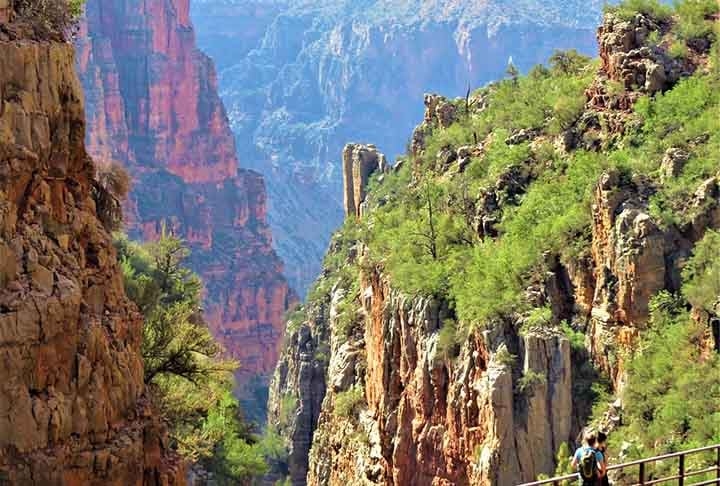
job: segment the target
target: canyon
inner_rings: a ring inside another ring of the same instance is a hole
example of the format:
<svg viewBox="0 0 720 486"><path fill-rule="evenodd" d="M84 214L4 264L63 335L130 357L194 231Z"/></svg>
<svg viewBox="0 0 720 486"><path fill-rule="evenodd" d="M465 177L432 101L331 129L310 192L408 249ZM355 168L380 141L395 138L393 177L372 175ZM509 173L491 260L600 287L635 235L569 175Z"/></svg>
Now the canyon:
<svg viewBox="0 0 720 486"><path fill-rule="evenodd" d="M13 11L0 1L0 375L0 483L30 485L185 485L185 466L168 446L166 428L153 408L144 385L141 353L142 317L126 295L111 236L100 220L102 188L94 181L95 165L84 148L85 122L82 88L75 72L73 47L67 43L37 36L34 29L22 20L12 21Z"/></svg>
<svg viewBox="0 0 720 486"><path fill-rule="evenodd" d="M374 143L392 159L405 152L409 134L422 116L422 100L426 91L464 97L467 90L503 77L510 60L523 72L548 59L555 49L575 48L586 54L595 54L594 29L599 21L603 2L523 2L520 6L501 1L359 1L310 2L298 0L196 0L190 6L200 45L218 64L220 93L228 112L242 162L265 176L270 197L269 220L290 284L302 297L319 272L332 231L342 223L342 183L341 152L346 142Z"/></svg>
<svg viewBox="0 0 720 486"><path fill-rule="evenodd" d="M283 264L274 251L271 232L267 222L267 193L261 174L240 167L224 107L218 95L213 62L196 47L188 0L165 0L108 2L89 0L76 42L77 68L85 91L88 153L99 163L120 163L130 172L134 184L125 208L125 231L133 238L152 240L165 231L184 239L191 248L190 267L202 276L206 294L204 314L215 336L241 365L237 374L239 391L249 418L262 421L265 390L276 361L283 328L283 314L295 297L283 275Z"/></svg>
<svg viewBox="0 0 720 486"><path fill-rule="evenodd" d="M403 291L389 255L371 253L380 223L398 206L412 204L411 196L394 194L430 183L462 184L462 177L487 156L495 133L491 127L485 140L468 130L462 143L441 145L437 153L429 151L431 137L489 112L497 85L471 95L473 112L463 119L462 104L438 95L426 96L424 121L414 132L409 156L392 169L373 145L349 144L342 154L345 224L333 235L321 274L304 309L289 320L287 342L270 388L269 423L284 437L289 450L285 467L292 485L508 485L532 481L542 474L553 475L561 445L576 444L598 398L595 385L605 383L610 396L622 397L628 374L628 363L652 319L653 296L680 292L683 266L708 230L720 228L720 178L716 164L691 185L683 205L684 223L667 224L658 217L653 198L681 172L689 153L670 147L657 163L663 175L658 179L637 169L603 167L588 187L587 228L571 237L576 249L570 252L542 251L537 268L522 274L519 299L532 309L545 309L546 315L511 310L466 328L457 320L459 303L441 288L432 295ZM533 173L540 148L545 146L557 161L578 152L608 150L631 124L633 104L641 97L667 92L705 65L707 51L698 51L692 61L671 56L660 39L670 31L670 23L639 13L625 19L608 13L597 34L601 57L583 94L577 118L561 133L523 127L500 141L505 148L529 143L530 156L513 165L502 166L478 194L470 193L462 208L471 216L475 247L504 240L502 218L515 216L530 197L533 184L548 183ZM693 308L693 316L706 327L696 344L706 357L719 348L716 311ZM604 414L593 418L609 431L622 422L623 402L606 398ZM429 205L430 229L400 237L434 243L433 212L442 210ZM701 150L710 139L705 135L687 141L689 150ZM408 258L420 258L420 250L409 249ZM563 211L571 211L571 201L561 201ZM506 261L500 271L509 271L511 264Z"/></svg>

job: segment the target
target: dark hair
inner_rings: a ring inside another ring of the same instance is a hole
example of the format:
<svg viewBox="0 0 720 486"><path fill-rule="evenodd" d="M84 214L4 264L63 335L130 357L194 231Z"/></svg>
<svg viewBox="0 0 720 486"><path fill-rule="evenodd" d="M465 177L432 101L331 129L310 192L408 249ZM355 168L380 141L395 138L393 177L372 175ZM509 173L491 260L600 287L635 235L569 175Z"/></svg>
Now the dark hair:
<svg viewBox="0 0 720 486"><path fill-rule="evenodd" d="M584 433L584 437L583 435L584 440L588 446L594 446L597 441L597 433L594 429L588 428Z"/></svg>
<svg viewBox="0 0 720 486"><path fill-rule="evenodd" d="M607 437L608 438L606 433L602 431L599 431L597 434L597 438L596 438L598 443L603 443L607 441Z"/></svg>

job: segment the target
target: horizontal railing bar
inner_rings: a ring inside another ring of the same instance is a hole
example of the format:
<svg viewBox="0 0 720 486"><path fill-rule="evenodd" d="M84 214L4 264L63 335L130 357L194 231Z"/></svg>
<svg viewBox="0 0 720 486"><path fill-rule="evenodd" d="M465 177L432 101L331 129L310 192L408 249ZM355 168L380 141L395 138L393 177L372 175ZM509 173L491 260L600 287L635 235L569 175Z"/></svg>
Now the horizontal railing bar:
<svg viewBox="0 0 720 486"><path fill-rule="evenodd" d="M686 486L704 486L716 484L714 485L720 485L720 478L716 478L714 479L713 479L701 482L690 484Z"/></svg>
<svg viewBox="0 0 720 486"><path fill-rule="evenodd" d="M550 479L537 481L528 483L524 483L519 486L538 486L548 484L555 482L559 482L571 480L572 481L576 481L580 478L578 473L573 474L567 475L559 477L555 477Z"/></svg>
<svg viewBox="0 0 720 486"><path fill-rule="evenodd" d="M662 460L678 457L681 455L687 455L685 456L696 454L702 452L720 449L720 444L678 452L653 457L634 461L617 465L609 466L607 470L616 470L645 463L645 464Z"/></svg>
<svg viewBox="0 0 720 486"><path fill-rule="evenodd" d="M666 482L678 479L682 478L681 477L680 475L673 475L675 476L666 477L644 482L643 484L637 483L636 483L631 486L651 486L656 484L660 484Z"/></svg>
<svg viewBox="0 0 720 486"><path fill-rule="evenodd" d="M685 473L685 477L689 477L694 476L701 474L712 472L720 470L720 467L716 466L712 466L705 469L694 471L689 471Z"/></svg>
<svg viewBox="0 0 720 486"><path fill-rule="evenodd" d="M647 458L626 463L609 466L606 470L611 471L620 470L643 464L653 463L658 461L675 458L683 455L688 456L710 451L716 451L720 452L720 444L713 445ZM527 483L523 483L518 486L541 486L563 481L576 481L579 477L578 473L542 480ZM693 476L708 472L716 471L720 471L720 465L694 472L685 473L683 477ZM681 478L677 475L670 478L665 478L643 483L644 486L649 486ZM687 486L704 486L713 484L720 485L720 478L699 483L695 483Z"/></svg>

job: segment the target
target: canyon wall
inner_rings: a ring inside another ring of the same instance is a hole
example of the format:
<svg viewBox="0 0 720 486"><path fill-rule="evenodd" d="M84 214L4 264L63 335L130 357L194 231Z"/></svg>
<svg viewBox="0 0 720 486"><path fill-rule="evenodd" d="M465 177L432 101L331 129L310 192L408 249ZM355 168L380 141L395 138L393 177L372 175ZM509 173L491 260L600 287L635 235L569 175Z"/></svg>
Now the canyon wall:
<svg viewBox="0 0 720 486"><path fill-rule="evenodd" d="M220 92L225 102L243 163L265 175L270 196L269 220L291 284L302 296L317 275L332 232L342 221L342 182L341 151L347 142L373 142L392 159L405 152L409 134L422 115L422 98L429 91L464 97L467 90L503 77L510 60L523 71L538 63L545 62L555 49L575 48L589 55L596 52L594 36L603 1L525 2L521 7L498 1L399 1L395 0L308 2L296 0L195 0L191 7L200 46L218 63Z"/></svg>
<svg viewBox="0 0 720 486"><path fill-rule="evenodd" d="M292 485L512 485L535 480L540 474L553 475L560 444L575 445L597 397L592 385L606 382L610 393L619 394L625 385L628 361L650 319L651 298L661 291L679 292L682 266L707 230L720 228L720 172L699 183L683 206L691 217L683 224L664 225L651 209L652 196L680 171L689 154L673 147L667 151L660 165L663 176L603 168L589 189L587 236L579 237L577 252L562 255L546 252L536 273L523 276L522 298L534 309L547 309L551 317L537 324L525 312L513 311L462 330L451 301L444 297L422 297L401 292L383 265L383 256L373 258L351 224L390 204L410 204L387 194L375 201L367 191L368 171L381 171L371 146L347 145L343 157L346 224L332 238L326 263L302 315L291 320L285 349L270 388L269 423L285 438L290 453L286 466ZM608 15L598 33L602 65L584 94L585 105L577 123L559 135L520 130L504 142L509 145L537 138L562 157L577 149L602 150L590 142L619 136L632 118L632 104L642 95L666 91L707 61L700 51L692 64L668 56L663 46L646 47L650 31L666 33L670 27L642 14L628 20ZM535 176L508 168L470 203L479 239L503 238L496 227L498 215L522 205L506 196L512 191L523 195ZM468 165L466 157L483 157L483 142L472 146L446 147L429 158L441 167L432 170L416 159L402 161L445 181ZM415 131L412 149L419 157L425 149L424 136L453 124L455 115L441 108L451 101L436 95L426 97L424 122ZM615 402L601 420L611 429L621 420L622 403ZM704 145L708 135L689 141L691 150ZM614 83L626 83L622 94L609 94ZM420 176L411 170L409 184L415 184ZM486 108L479 99L475 109L480 113Z"/></svg>
<svg viewBox="0 0 720 486"><path fill-rule="evenodd" d="M275 365L283 328L282 317L293 297L283 274L283 264L274 252L267 216L265 186L260 174L239 168L235 144L217 88L213 62L196 47L188 0L127 0L116 2L90 0L78 40L78 69L86 92L88 124L88 152L98 160L120 162L130 170L134 186L126 207L127 230L133 238L156 239L163 228L185 240L191 247L190 267L201 275L206 289L205 315L215 335L241 366L239 372L240 394L254 419L263 403L254 404L256 391L260 396Z"/></svg>
<svg viewBox="0 0 720 486"><path fill-rule="evenodd" d="M0 377L0 484L45 485L184 485L184 468L168 449L164 426L146 398L141 357L142 317L126 295L111 236L98 219L97 192L104 190L94 182L95 166L84 147L85 123L82 88L75 72L73 47L66 43L34 39L32 28L19 21L8 25L4 2L0 2Z"/></svg>

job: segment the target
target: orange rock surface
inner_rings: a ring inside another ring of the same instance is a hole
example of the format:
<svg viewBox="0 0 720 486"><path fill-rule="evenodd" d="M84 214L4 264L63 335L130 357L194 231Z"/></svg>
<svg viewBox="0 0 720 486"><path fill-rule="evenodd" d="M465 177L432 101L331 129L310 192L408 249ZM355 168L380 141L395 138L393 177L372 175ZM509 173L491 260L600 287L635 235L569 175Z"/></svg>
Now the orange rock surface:
<svg viewBox="0 0 720 486"><path fill-rule="evenodd" d="M184 470L166 447L165 429L146 399L141 358L142 316L126 296L111 237L97 217L94 182L94 165L84 148L85 122L80 84L75 73L73 47L65 43L29 40L23 26L10 24L0 30L0 162L0 402L0 483L31 485L184 485ZM12 86L15 94L10 97L6 87Z"/></svg>

